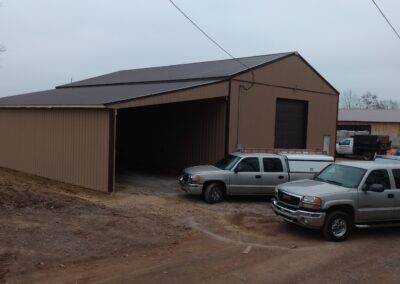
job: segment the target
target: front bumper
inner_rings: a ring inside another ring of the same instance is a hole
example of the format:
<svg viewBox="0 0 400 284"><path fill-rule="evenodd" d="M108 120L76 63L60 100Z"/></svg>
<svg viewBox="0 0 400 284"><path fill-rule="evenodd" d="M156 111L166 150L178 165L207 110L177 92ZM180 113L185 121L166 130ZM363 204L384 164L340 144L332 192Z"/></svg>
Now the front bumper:
<svg viewBox="0 0 400 284"><path fill-rule="evenodd" d="M194 184L182 181L181 179L179 182L181 189L187 193L194 195L201 195L202 193L202 189L203 185L201 184Z"/></svg>
<svg viewBox="0 0 400 284"><path fill-rule="evenodd" d="M301 226L309 228L318 229L322 228L325 220L326 212L310 212L302 210L296 210L290 209L279 204L276 199L272 199L272 208L276 215L280 216L287 221Z"/></svg>

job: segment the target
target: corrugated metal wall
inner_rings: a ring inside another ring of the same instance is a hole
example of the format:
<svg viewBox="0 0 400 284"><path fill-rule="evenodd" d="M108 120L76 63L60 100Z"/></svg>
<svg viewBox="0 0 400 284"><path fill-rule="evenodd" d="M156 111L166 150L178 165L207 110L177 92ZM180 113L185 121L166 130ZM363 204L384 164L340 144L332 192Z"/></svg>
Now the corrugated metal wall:
<svg viewBox="0 0 400 284"><path fill-rule="evenodd" d="M225 149L225 139L226 101L225 97L217 99L204 100L189 102L175 103L119 110L117 116L117 134L116 145L117 163L125 160L131 167L167 168L180 169L191 165L213 163L223 157Z"/></svg>
<svg viewBox="0 0 400 284"><path fill-rule="evenodd" d="M331 87L326 83L306 64L295 55L288 58L255 70L254 72L256 84L248 91L243 91L240 100L240 144L245 147L266 148L273 148L275 143L275 132L276 102L278 98L285 99L308 101L307 140L306 147L323 149L324 136L330 136L330 155L334 153L335 145L337 113L339 97ZM236 146L237 134L237 114L239 85L249 86L249 83L241 82L236 80L252 81L252 77L248 72L235 78L231 84L229 150L233 151Z"/></svg>
<svg viewBox="0 0 400 284"><path fill-rule="evenodd" d="M109 110L80 109L0 109L0 166L17 170L101 191L108 191L109 165Z"/></svg>

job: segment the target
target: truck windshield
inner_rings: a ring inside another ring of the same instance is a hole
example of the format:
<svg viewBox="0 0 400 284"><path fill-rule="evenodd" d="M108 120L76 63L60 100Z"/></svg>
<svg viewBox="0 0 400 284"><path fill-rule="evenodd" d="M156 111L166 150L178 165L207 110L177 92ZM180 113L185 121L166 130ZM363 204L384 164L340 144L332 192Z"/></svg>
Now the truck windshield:
<svg viewBox="0 0 400 284"><path fill-rule="evenodd" d="M358 187L366 171L365 169L354 167L336 164L331 164L319 173L314 179L325 182L350 188L354 188Z"/></svg>
<svg viewBox="0 0 400 284"><path fill-rule="evenodd" d="M225 170L231 170L234 166L240 159L240 157L233 155L229 155L225 157L221 160L219 161L215 164L216 167Z"/></svg>

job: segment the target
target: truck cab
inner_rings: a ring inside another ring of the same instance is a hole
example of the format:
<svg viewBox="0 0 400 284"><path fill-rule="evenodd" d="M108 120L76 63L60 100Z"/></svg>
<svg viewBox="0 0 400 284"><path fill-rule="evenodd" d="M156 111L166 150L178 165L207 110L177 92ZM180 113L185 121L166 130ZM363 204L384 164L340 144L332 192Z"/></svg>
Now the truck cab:
<svg viewBox="0 0 400 284"><path fill-rule="evenodd" d="M337 143L336 146L336 152L341 155L353 155L354 141L354 139L352 138L345 138Z"/></svg>

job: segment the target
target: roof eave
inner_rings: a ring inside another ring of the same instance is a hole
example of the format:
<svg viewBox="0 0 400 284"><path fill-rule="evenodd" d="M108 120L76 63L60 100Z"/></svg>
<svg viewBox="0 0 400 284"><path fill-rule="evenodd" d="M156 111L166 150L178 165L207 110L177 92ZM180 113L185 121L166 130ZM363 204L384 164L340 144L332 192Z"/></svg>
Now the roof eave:
<svg viewBox="0 0 400 284"><path fill-rule="evenodd" d="M85 109L89 108L94 109L103 109L107 107L104 105L0 105L0 109L6 108L5 109L25 108L80 108Z"/></svg>

